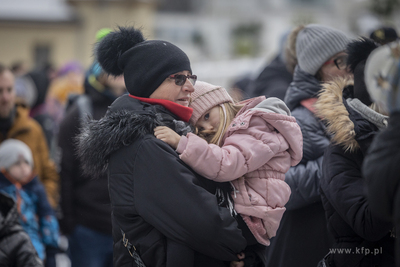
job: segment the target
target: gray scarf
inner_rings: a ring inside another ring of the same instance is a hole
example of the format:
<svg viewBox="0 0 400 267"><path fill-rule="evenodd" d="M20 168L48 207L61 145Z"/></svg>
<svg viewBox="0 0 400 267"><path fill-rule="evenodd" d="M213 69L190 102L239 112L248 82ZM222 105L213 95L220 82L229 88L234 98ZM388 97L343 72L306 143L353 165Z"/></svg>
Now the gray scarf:
<svg viewBox="0 0 400 267"><path fill-rule="evenodd" d="M346 101L349 106L356 111L365 119L369 121L379 128L381 130L386 128L388 123L388 118L390 117L381 114L373 110L361 102L359 99L355 98L354 99L348 98Z"/></svg>

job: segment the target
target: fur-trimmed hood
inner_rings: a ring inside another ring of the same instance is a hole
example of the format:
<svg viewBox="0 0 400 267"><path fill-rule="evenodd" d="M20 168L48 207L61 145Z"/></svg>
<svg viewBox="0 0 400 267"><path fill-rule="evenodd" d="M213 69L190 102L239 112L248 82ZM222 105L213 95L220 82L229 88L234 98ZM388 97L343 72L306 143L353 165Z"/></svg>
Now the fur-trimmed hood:
<svg viewBox="0 0 400 267"><path fill-rule="evenodd" d="M107 168L109 156L122 147L130 145L137 139L154 132L154 128L161 125L169 127L174 130L179 134L185 134L191 131L189 124L179 120L177 117L162 106L147 104L126 95L120 97L112 104L104 117L99 120L91 120L83 125L79 134L76 139L78 149L77 154L82 163L83 174L92 177L97 177L105 172Z"/></svg>
<svg viewBox="0 0 400 267"><path fill-rule="evenodd" d="M343 89L349 86L353 86L353 80L347 79L338 79L328 83L323 84L323 88L315 105L317 116L321 118L326 122L327 128L327 132L332 135L331 142L342 145L348 150L353 151L359 147L355 137L354 123L350 120L348 111L343 102Z"/></svg>
<svg viewBox="0 0 400 267"><path fill-rule="evenodd" d="M376 133L387 124L387 117L376 112L357 99L352 97L354 83L352 79L337 78L330 82L322 85L322 89L319 95L318 100L315 105L316 111L316 115L324 121L327 127L327 131L332 137L331 142L343 146L345 150L351 152L360 149L359 140L363 140Z"/></svg>

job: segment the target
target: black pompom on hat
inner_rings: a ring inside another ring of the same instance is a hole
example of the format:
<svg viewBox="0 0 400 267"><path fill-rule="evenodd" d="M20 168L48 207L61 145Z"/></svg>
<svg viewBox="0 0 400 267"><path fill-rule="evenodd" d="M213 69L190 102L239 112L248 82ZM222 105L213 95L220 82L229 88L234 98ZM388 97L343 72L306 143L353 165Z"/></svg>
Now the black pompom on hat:
<svg viewBox="0 0 400 267"><path fill-rule="evenodd" d="M96 46L95 54L99 63L106 73L116 76L124 74L125 85L129 93L135 96L148 98L163 82L168 76L183 71L187 71L191 72L190 61L186 54L178 47L168 42L159 40L145 40L140 30L135 29L131 27L119 27L117 31L113 31L103 38Z"/></svg>

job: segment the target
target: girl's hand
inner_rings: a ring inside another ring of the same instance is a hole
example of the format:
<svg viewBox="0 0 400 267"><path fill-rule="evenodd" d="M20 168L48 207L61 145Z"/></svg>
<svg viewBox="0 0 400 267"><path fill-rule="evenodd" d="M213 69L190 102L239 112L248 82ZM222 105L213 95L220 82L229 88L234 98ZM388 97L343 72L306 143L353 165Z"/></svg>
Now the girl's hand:
<svg viewBox="0 0 400 267"><path fill-rule="evenodd" d="M239 261L231 261L230 263L230 267L244 267L244 263L243 259L245 258L245 254L243 252L237 255L239 259Z"/></svg>
<svg viewBox="0 0 400 267"><path fill-rule="evenodd" d="M173 148L176 149L180 140L181 136L171 129L165 126L159 126L154 129L154 134L156 137L156 138L161 140L165 142Z"/></svg>

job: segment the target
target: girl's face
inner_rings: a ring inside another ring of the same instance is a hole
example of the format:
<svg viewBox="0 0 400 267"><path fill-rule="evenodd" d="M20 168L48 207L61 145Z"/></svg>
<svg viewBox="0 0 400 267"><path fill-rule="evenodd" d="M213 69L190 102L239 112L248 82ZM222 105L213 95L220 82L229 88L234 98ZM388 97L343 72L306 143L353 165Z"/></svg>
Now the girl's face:
<svg viewBox="0 0 400 267"><path fill-rule="evenodd" d="M20 182L24 182L31 177L32 169L32 168L29 164L24 158L20 158L17 162L10 167L8 171L13 178Z"/></svg>
<svg viewBox="0 0 400 267"><path fill-rule="evenodd" d="M324 64L320 69L321 78L322 82L328 82L332 80L333 78L338 77L343 77L343 78L351 74L349 72L346 67L346 63L347 55L345 52L340 52L332 57L326 62Z"/></svg>
<svg viewBox="0 0 400 267"><path fill-rule="evenodd" d="M188 107L190 99L191 93L194 92L194 88L191 82L187 78L184 84L180 86L175 83L175 80L168 77L149 97L155 99L162 99L169 100L183 106ZM173 75L179 74L188 75L192 74L188 71L181 71Z"/></svg>
<svg viewBox="0 0 400 267"><path fill-rule="evenodd" d="M207 111L200 117L195 126L199 129L200 133L202 131L217 131L218 128L220 124L220 107L218 106L214 106L214 107Z"/></svg>

